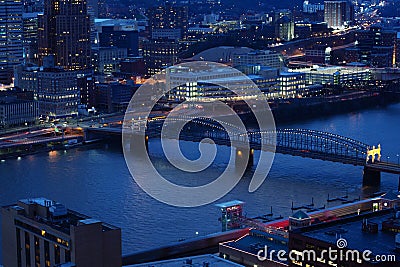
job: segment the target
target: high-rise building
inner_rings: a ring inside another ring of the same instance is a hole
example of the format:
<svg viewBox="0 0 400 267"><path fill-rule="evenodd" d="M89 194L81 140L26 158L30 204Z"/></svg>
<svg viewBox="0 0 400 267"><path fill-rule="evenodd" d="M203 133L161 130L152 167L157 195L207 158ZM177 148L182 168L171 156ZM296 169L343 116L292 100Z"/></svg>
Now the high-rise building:
<svg viewBox="0 0 400 267"><path fill-rule="evenodd" d="M110 14L109 14L107 1L105 0L98 0L98 18L108 18Z"/></svg>
<svg viewBox="0 0 400 267"><path fill-rule="evenodd" d="M99 2L101 1L95 0L87 0L87 4L88 14L90 14L91 18L93 15L93 19L99 17Z"/></svg>
<svg viewBox="0 0 400 267"><path fill-rule="evenodd" d="M43 12L44 8L44 1L42 0L25 0L23 1L24 7L24 12L28 13L32 13Z"/></svg>
<svg viewBox="0 0 400 267"><path fill-rule="evenodd" d="M13 72L13 67L21 63L23 58L23 46L22 42L23 28L22 20L23 8L23 4L21 0L2 0L0 3L0 83L10 84L12 82Z"/></svg>
<svg viewBox="0 0 400 267"><path fill-rule="evenodd" d="M150 29L150 36L152 39L165 38L177 40L178 39L187 39L188 21L188 8L185 6L178 6L166 4L162 6L153 7L148 10L149 23Z"/></svg>
<svg viewBox="0 0 400 267"><path fill-rule="evenodd" d="M354 6L350 1L346 0L329 0L324 2L324 9L325 11L324 16L324 20L328 25L328 27L336 29L345 27L345 26L349 25L353 22L354 18Z"/></svg>
<svg viewBox="0 0 400 267"><path fill-rule="evenodd" d="M139 42L139 36L138 31L130 27L126 27L119 25L113 25L107 26L101 26L101 32L99 32L99 43L100 47L108 47L123 48L127 49L128 56L138 56Z"/></svg>
<svg viewBox="0 0 400 267"><path fill-rule="evenodd" d="M39 54L38 53L38 17L40 13L23 13L23 55L25 62L38 63Z"/></svg>
<svg viewBox="0 0 400 267"><path fill-rule="evenodd" d="M354 7L352 3L348 0L329 0L324 2L324 20L328 25L328 27L333 28L342 28L347 25L351 24L354 19Z"/></svg>
<svg viewBox="0 0 400 267"><path fill-rule="evenodd" d="M286 16L287 17L291 20L293 19L293 14L291 10L287 9L281 9L274 12L274 20L273 20L275 23L280 19Z"/></svg>
<svg viewBox="0 0 400 267"><path fill-rule="evenodd" d="M309 0L305 0L303 3L303 12L306 13L317 13L315 12L320 11L324 10L324 4L318 3L310 3L310 1Z"/></svg>
<svg viewBox="0 0 400 267"><path fill-rule="evenodd" d="M39 111L41 115L52 117L69 116L77 113L78 104L84 104L90 107L94 105L94 84L92 70L67 71L59 67L54 67L52 57L46 57L44 60L44 67L39 68L38 66L28 65L20 65L15 68L15 86L22 89L33 91L35 98L39 103Z"/></svg>
<svg viewBox="0 0 400 267"><path fill-rule="evenodd" d="M77 87L79 91L80 97L80 104L85 105L85 107L90 108L94 107L96 105L95 96L95 82L92 71L90 70L86 70L88 71L79 71L81 72L77 74Z"/></svg>
<svg viewBox="0 0 400 267"><path fill-rule="evenodd" d="M86 0L67 0L63 1L57 0L45 0L45 5L44 14L39 17L39 53L41 61L46 55L55 55L56 66L60 66L67 70L79 70L89 68L91 63L90 24L90 19L87 13L87 4Z"/></svg>
<svg viewBox="0 0 400 267"><path fill-rule="evenodd" d="M188 10L187 6L178 6L167 3L164 5L153 7L148 9L150 36L149 41L143 44L143 56L148 75L153 75L165 68L176 64L178 59L177 55L180 50L181 46L179 45L179 41L186 40L188 31Z"/></svg>
<svg viewBox="0 0 400 267"><path fill-rule="evenodd" d="M273 20L275 28L275 38L280 39L278 40L288 41L292 40L294 37L294 25L293 14L291 10L286 9L282 9L274 12L274 20Z"/></svg>
<svg viewBox="0 0 400 267"><path fill-rule="evenodd" d="M275 26L275 37L279 39L279 40L288 41L292 40L294 37L294 23L289 17L285 16L283 16L276 21Z"/></svg>
<svg viewBox="0 0 400 267"><path fill-rule="evenodd" d="M121 229L68 209L63 204L44 198L21 199L15 204L2 207L1 211L2 219L2 228L3 262L4 266L76 266L85 267L96 266L100 267L113 266L121 266Z"/></svg>
<svg viewBox="0 0 400 267"><path fill-rule="evenodd" d="M119 71L119 66L121 61L127 58L127 48L109 47L100 47L93 49L93 63L94 69L96 73L111 74Z"/></svg>
<svg viewBox="0 0 400 267"><path fill-rule="evenodd" d="M153 75L168 67L173 65L177 63L178 59L179 43L167 40L150 40L143 44L143 56L148 75Z"/></svg>
<svg viewBox="0 0 400 267"><path fill-rule="evenodd" d="M397 32L393 30L383 28L381 25L373 25L367 30L360 30L356 31L355 36L357 43L356 47L358 51L358 61L364 64L375 67L391 67L396 64L396 59L395 55L396 51L395 43L396 43Z"/></svg>

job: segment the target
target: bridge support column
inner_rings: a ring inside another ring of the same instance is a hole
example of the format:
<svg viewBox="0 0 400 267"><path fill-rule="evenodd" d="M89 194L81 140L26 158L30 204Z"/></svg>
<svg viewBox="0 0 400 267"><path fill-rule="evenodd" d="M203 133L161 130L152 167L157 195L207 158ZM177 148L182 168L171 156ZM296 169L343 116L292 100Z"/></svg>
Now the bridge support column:
<svg viewBox="0 0 400 267"><path fill-rule="evenodd" d="M143 137L144 139L144 143L147 153L148 151L148 142L149 138L146 134L145 136L137 134L135 134L130 137L130 152L136 154L136 152L137 150L140 154L140 146L143 146Z"/></svg>
<svg viewBox="0 0 400 267"><path fill-rule="evenodd" d="M398 190L400 193L400 175L399 177Z"/></svg>
<svg viewBox="0 0 400 267"><path fill-rule="evenodd" d="M381 181L381 172L376 170L370 169L370 168L366 166L363 171L363 186L379 186Z"/></svg>
<svg viewBox="0 0 400 267"><path fill-rule="evenodd" d="M254 162L254 149L250 149L250 150L243 148L237 147L236 149L236 153L235 162L236 168L249 168L253 166Z"/></svg>

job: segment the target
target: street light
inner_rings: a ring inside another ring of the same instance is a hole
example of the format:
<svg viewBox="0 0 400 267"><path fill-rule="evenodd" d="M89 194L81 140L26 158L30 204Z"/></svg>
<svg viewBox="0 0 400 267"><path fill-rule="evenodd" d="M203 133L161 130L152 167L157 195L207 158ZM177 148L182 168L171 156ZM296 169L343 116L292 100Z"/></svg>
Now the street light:
<svg viewBox="0 0 400 267"><path fill-rule="evenodd" d="M399 157L400 155L399 154L395 155L397 156L397 163L399 166L400 161L399 163Z"/></svg>
<svg viewBox="0 0 400 267"><path fill-rule="evenodd" d="M387 157L387 163L389 163L389 161L390 157L388 155Z"/></svg>

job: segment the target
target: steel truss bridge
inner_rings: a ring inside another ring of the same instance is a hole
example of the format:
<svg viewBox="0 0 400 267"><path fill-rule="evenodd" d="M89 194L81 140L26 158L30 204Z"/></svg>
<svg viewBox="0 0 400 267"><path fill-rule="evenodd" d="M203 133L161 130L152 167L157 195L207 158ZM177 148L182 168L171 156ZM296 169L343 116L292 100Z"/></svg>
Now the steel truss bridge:
<svg viewBox="0 0 400 267"><path fill-rule="evenodd" d="M280 129L265 131L250 130L246 132L232 125L220 125L207 118L196 118L187 123L181 132L179 138L180 140L198 142L206 138L213 140L216 144L220 145L244 147L247 142L252 149L259 150L274 151L277 153L285 154L342 163L363 166L367 165L367 152L370 146L359 141L335 134L320 131L305 129ZM159 137L163 134L161 130L163 122L153 122L146 125L146 134L151 138ZM179 121L187 121L187 118L178 118L172 120Z"/></svg>
<svg viewBox="0 0 400 267"><path fill-rule="evenodd" d="M258 150L274 151L278 153L340 163L366 167L377 172L386 172L396 174L400 174L400 165L393 163L384 163L380 161L381 155L381 146L376 147L351 138L331 133L308 129L279 129L266 131L252 130L246 130L246 132L232 124L221 124L210 118L203 118L177 117L167 120L163 119L144 121L132 123L129 129L125 128L124 131L140 132L141 129L145 128L146 135L150 138L158 138L162 136L168 138L162 130L165 123L186 123L179 135L179 140L195 142L199 142L206 138L212 139L215 144L228 146L243 147L248 143L251 149ZM94 128L88 128L88 130L100 133L117 134L121 134L122 129Z"/></svg>

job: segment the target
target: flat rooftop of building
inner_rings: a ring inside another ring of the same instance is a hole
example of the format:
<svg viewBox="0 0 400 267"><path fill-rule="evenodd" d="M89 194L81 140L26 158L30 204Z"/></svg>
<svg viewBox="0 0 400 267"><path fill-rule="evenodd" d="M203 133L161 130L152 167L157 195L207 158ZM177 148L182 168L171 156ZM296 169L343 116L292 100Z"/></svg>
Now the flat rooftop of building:
<svg viewBox="0 0 400 267"><path fill-rule="evenodd" d="M241 77L245 76L238 71L233 69L227 68L222 68L218 66L212 65L210 66L204 65L196 69L186 67L176 66L169 68L170 72L170 77L173 78L181 77L184 78L191 78L204 79L208 81L211 79L219 79L213 77L220 77L220 75L229 75L229 77Z"/></svg>
<svg viewBox="0 0 400 267"><path fill-rule="evenodd" d="M302 75L303 73L299 71L295 70L297 71L287 72L280 72L280 74L278 75L282 76L286 76L290 77L294 76L293 77L298 75Z"/></svg>
<svg viewBox="0 0 400 267"><path fill-rule="evenodd" d="M24 103L30 103L34 101L32 100L33 101L28 100L18 99L17 98L12 96L8 96L4 97L0 96L0 104L3 105L10 105Z"/></svg>
<svg viewBox="0 0 400 267"><path fill-rule="evenodd" d="M237 240L225 243L223 245L255 255L257 255L258 251L266 249L265 248L266 245L269 250L275 250L277 251L282 250L288 252L288 240L283 237L271 234L258 230L252 229L249 234ZM273 260L279 261L277 257Z"/></svg>
<svg viewBox="0 0 400 267"><path fill-rule="evenodd" d="M166 260L156 262L152 262L140 264L130 265L127 267L150 267L148 266L157 267L186 267L191 266L196 267L194 266L203 267L207 262L209 267L245 267L242 265L226 260L215 255L209 254L197 256Z"/></svg>
<svg viewBox="0 0 400 267"><path fill-rule="evenodd" d="M30 216L27 216L26 212L19 215L40 224L44 224L58 231L68 234L70 234L70 226L73 225L75 226L79 224L88 224L101 223L103 231L115 230L120 228L102 222L96 219L91 218L78 212L68 209L67 209L61 204L52 200L43 197L39 197L35 198L22 199L17 202L29 205L37 205L49 208L53 207L64 208L66 212L63 216L63 220L59 220L59 218L53 222L50 218L43 218L38 216L34 217ZM3 206L3 208L9 209L13 209L18 211L22 211L26 210L17 203L11 205Z"/></svg>
<svg viewBox="0 0 400 267"><path fill-rule="evenodd" d="M366 214L332 222L301 229L303 236L310 237L336 246L337 238L343 238L347 240L347 249L355 249L359 251L369 250L375 255L392 254L396 255L396 259L400 259L400 251L395 249L395 237L397 233L386 231L382 231L382 223L391 219L394 218L394 213L390 210L387 210L378 212ZM378 224L378 232L376 233L362 232L362 223L364 218L367 218L368 222ZM399 219L397 219L397 223L399 223Z"/></svg>
<svg viewBox="0 0 400 267"><path fill-rule="evenodd" d="M217 204L214 206L221 208L225 208L239 205L243 205L245 202L238 200L233 200L231 201Z"/></svg>
<svg viewBox="0 0 400 267"><path fill-rule="evenodd" d="M262 76L254 75L250 75L248 76L244 75L240 75L238 76L229 77L221 78L209 79L203 80L199 80L196 82L201 83L205 83L218 84L223 83L221 84L232 82L250 82L250 80L262 79Z"/></svg>
<svg viewBox="0 0 400 267"><path fill-rule="evenodd" d="M271 50L254 50L246 54L239 54L236 56L251 55L266 55L279 54Z"/></svg>
<svg viewBox="0 0 400 267"><path fill-rule="evenodd" d="M304 68L292 70L288 70L290 72L313 73L320 74L332 75L338 72L342 74L352 74L362 72L367 72L370 70L366 68L359 66L350 67L336 66L330 66L328 67L322 67Z"/></svg>

